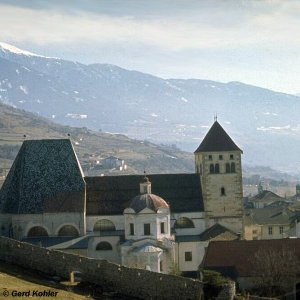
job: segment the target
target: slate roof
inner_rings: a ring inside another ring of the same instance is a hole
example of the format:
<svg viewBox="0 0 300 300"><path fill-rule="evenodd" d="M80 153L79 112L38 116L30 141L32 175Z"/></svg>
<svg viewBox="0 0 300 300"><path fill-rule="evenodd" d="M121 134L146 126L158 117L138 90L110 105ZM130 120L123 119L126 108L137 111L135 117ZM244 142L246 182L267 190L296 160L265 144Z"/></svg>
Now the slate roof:
<svg viewBox="0 0 300 300"><path fill-rule="evenodd" d="M213 241L209 243L208 247L201 266L203 269L207 269L219 271L225 276L229 274L233 274L237 277L247 277L252 275L253 265L253 261L255 260L255 256L258 251L262 249L267 250L278 250L286 249L292 251L300 260L300 239L277 239L273 240L255 240L247 241L243 240L229 241Z"/></svg>
<svg viewBox="0 0 300 300"><path fill-rule="evenodd" d="M24 141L16 158L4 183L0 192L0 212L5 213L19 214L61 212L83 212L85 205L85 184L82 171L71 143L69 139L54 139L46 140L30 140Z"/></svg>
<svg viewBox="0 0 300 300"><path fill-rule="evenodd" d="M230 151L242 151L234 142L231 138L217 121L216 120L204 138L200 145L196 150L195 153L200 152L209 152Z"/></svg>
<svg viewBox="0 0 300 300"><path fill-rule="evenodd" d="M254 196L249 199L250 202L271 202L284 200L285 199L276 194L272 192L267 190L263 190L262 192Z"/></svg>
<svg viewBox="0 0 300 300"><path fill-rule="evenodd" d="M239 237L237 234L223 226L217 223L215 224L200 234L200 237L201 241L210 241L219 240L217 241L224 240L235 240L239 238Z"/></svg>
<svg viewBox="0 0 300 300"><path fill-rule="evenodd" d="M201 241L199 233L198 235L181 235L175 236L175 241L179 243L186 242L199 242Z"/></svg>
<svg viewBox="0 0 300 300"><path fill-rule="evenodd" d="M29 243L35 245L39 245L46 248L61 249L87 249L88 247L88 243L89 237L79 237L75 238L71 237L32 237L28 238L25 238L21 240L24 242Z"/></svg>
<svg viewBox="0 0 300 300"><path fill-rule="evenodd" d="M113 176L85 177L87 189L87 215L118 215L123 214L124 209L130 207L131 199L140 193L139 189L142 175L127 175L125 176ZM151 188L152 192L165 200L170 207L170 212L200 212L204 211L202 193L199 174L158 174L154 175L147 175L152 183Z"/></svg>
<svg viewBox="0 0 300 300"><path fill-rule="evenodd" d="M264 207L266 208L251 209L245 210L245 224L256 224L265 225L263 224L269 225L267 224L273 225L290 224L292 223L294 219L295 213L289 210L290 209L285 209L281 207Z"/></svg>

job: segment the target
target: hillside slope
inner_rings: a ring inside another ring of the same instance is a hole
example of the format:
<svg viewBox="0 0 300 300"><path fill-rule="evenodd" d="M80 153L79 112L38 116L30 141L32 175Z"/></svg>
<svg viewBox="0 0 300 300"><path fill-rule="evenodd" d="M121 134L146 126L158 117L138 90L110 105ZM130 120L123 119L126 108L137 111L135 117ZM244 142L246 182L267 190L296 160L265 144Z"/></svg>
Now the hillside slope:
<svg viewBox="0 0 300 300"><path fill-rule="evenodd" d="M113 134L93 131L86 128L74 128L57 124L37 115L2 104L0 104L0 165L4 168L9 168L24 138L29 139L58 138L71 138L75 149L84 171L89 174L96 174L107 173L109 170L93 170L93 167L102 159L111 155L124 159L128 166L128 170L119 174L132 173L141 173L145 170L149 173L171 173L194 172L193 154L181 151L173 147L156 145L147 141L134 140L120 134ZM114 169L111 174L118 174Z"/></svg>

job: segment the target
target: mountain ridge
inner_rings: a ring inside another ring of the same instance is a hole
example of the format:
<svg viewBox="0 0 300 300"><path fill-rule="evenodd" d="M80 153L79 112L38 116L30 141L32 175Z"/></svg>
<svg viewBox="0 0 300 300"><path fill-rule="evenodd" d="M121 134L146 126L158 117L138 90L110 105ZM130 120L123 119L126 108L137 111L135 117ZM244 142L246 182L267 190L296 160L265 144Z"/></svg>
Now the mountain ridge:
<svg viewBox="0 0 300 300"><path fill-rule="evenodd" d="M300 171L300 162L296 151L300 146L300 123L297 118L300 110L300 97L278 92L238 82L219 83L211 80L191 79L164 79L134 70L128 70L109 64L85 64L54 58L20 55L12 53L4 55L0 52L0 101L19 108L31 111L65 125L80 127L85 126L94 130L122 133L132 138L151 141L155 143L174 144L185 150L194 151L203 136L212 123L214 114L218 113L218 120L240 148L244 150L246 163L252 165L268 165L286 171ZM268 155L268 149L272 149L272 155Z"/></svg>

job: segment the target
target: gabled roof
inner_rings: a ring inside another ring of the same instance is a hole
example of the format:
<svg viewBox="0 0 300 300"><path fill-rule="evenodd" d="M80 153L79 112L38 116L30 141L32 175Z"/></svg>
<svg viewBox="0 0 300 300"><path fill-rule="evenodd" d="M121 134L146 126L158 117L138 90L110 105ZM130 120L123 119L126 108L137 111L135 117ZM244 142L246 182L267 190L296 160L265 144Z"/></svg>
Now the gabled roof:
<svg viewBox="0 0 300 300"><path fill-rule="evenodd" d="M229 241L214 241L209 243L205 256L202 263L202 269L208 269L215 270L220 272L224 275L228 275L233 269L236 273L236 277L247 277L252 275L253 265L253 261L255 261L255 257L260 250L266 250L279 251L283 250L292 251L300 260L300 239L275 239L273 240L255 240L247 241L243 240Z"/></svg>
<svg viewBox="0 0 300 300"><path fill-rule="evenodd" d="M262 192L250 198L249 201L253 202L254 200L255 202L257 201L261 202L266 201L279 201L285 199L276 194L271 191L265 190L262 191Z"/></svg>
<svg viewBox="0 0 300 300"><path fill-rule="evenodd" d="M245 212L245 224L249 224L265 225L269 224L272 225L276 224L278 225L282 225L286 224L287 225L292 223L294 219L295 213L286 208L278 207L264 207L266 208L251 209L247 209Z"/></svg>
<svg viewBox="0 0 300 300"><path fill-rule="evenodd" d="M30 140L24 141L16 158L4 183L0 192L0 212L5 213L20 214L54 212L83 212L85 207L85 184L82 171L71 143L69 139L48 139L43 140Z"/></svg>
<svg viewBox="0 0 300 300"><path fill-rule="evenodd" d="M200 240L203 241L214 241L219 240L217 241L224 240L235 240L239 238L239 237L237 234L223 226L217 223L211 227L205 230L205 231L200 234Z"/></svg>
<svg viewBox="0 0 300 300"><path fill-rule="evenodd" d="M200 152L209 152L230 151L242 151L234 142L222 127L216 120L204 138L202 142L195 152L195 153Z"/></svg>
<svg viewBox="0 0 300 300"><path fill-rule="evenodd" d="M124 176L85 177L85 181L87 186L87 215L118 215L123 214L124 209L130 207L131 199L140 193L139 189L142 175L128 175ZM170 212L200 212L204 211L202 192L199 174L158 174L154 175L147 175L152 183L152 193L157 195L165 200L170 207Z"/></svg>

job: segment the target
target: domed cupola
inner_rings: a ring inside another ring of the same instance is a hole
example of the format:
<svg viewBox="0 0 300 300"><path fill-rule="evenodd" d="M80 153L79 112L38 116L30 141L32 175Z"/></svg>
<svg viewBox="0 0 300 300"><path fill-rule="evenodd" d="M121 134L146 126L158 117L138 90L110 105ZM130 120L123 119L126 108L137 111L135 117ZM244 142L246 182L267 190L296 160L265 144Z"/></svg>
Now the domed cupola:
<svg viewBox="0 0 300 300"><path fill-rule="evenodd" d="M138 213L146 208L147 208L155 212L157 212L159 208L169 208L168 204L160 197L156 195L152 194L142 194L133 198L129 207L133 209L136 213Z"/></svg>
<svg viewBox="0 0 300 300"><path fill-rule="evenodd" d="M147 238L161 239L170 237L170 208L166 201L160 197L151 193L151 183L148 177L145 176L140 183L140 194L134 197L131 201L130 205L124 210L125 224L125 239L135 240Z"/></svg>
<svg viewBox="0 0 300 300"><path fill-rule="evenodd" d="M129 207L135 211L135 213L138 213L146 208L147 208L155 212L157 212L159 208L169 208L169 207L165 200L164 200L160 197L151 193L151 182L150 182L148 177L145 176L140 184L140 194L133 198Z"/></svg>

